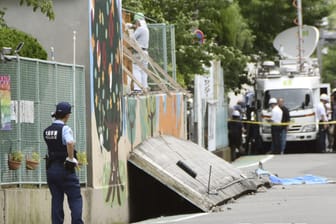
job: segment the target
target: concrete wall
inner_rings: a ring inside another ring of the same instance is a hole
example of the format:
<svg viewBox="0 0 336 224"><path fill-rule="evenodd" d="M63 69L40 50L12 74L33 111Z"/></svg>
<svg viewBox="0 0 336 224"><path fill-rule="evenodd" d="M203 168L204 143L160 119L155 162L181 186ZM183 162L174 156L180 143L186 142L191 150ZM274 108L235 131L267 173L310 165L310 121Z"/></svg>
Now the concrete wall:
<svg viewBox="0 0 336 224"><path fill-rule="evenodd" d="M185 96L180 93L164 93L139 96L124 96L122 91L123 85L122 81L121 0L106 1L102 0L91 1L85 0L61 0L53 1L56 14L56 21L50 21L39 12L33 13L32 8L20 7L17 1L5 0L1 2L1 6L8 8L5 18L9 26L15 27L36 37L48 51L51 47L55 47L55 57L57 61L69 63L73 63L73 30L77 30L76 47L76 64L85 65L87 77L87 124L89 158L88 173L88 188L82 188L84 200L84 219L86 223L127 223L129 219L127 161L129 153L140 143L146 139L161 134L172 135L179 138L186 138L186 121ZM0 222L6 223L50 223L50 197L48 189L7 189L2 191L4 213ZM69 223L69 209L65 208L67 220L65 223Z"/></svg>
<svg viewBox="0 0 336 224"><path fill-rule="evenodd" d="M92 169L93 177L93 187L82 187L82 193L84 201L83 206L83 218L86 223L104 224L119 223L128 223L129 219L129 199L127 161L130 152L136 148L136 146L148 138L160 135L160 134L171 135L182 139L186 138L185 111L185 100L183 94L176 93L169 95L163 93L158 95L136 96L124 97L123 115L122 119L121 134L119 140L113 139L118 147L108 151L102 143L97 124L93 118L92 125L93 129L92 131L93 153L92 160L89 160L89 169ZM48 189L45 187L41 189L37 188L13 188L0 190L0 224L21 223L50 223L51 197ZM65 211L66 223L70 223L70 215L65 196Z"/></svg>
<svg viewBox="0 0 336 224"><path fill-rule="evenodd" d="M21 189L13 188L11 189L4 189L0 190L0 216L1 214L0 224L34 223L34 224L45 223L51 223L51 198L49 190L47 188L37 189L27 189L23 188ZM82 188L83 202L83 217L84 223L106 224L121 223L124 223L119 220L122 220L129 215L122 210L116 208L114 214L107 219L106 214L110 213L110 208L101 203L101 200L104 196L103 192L104 191L90 188ZM64 223L71 223L70 212L66 199L64 205L65 219Z"/></svg>

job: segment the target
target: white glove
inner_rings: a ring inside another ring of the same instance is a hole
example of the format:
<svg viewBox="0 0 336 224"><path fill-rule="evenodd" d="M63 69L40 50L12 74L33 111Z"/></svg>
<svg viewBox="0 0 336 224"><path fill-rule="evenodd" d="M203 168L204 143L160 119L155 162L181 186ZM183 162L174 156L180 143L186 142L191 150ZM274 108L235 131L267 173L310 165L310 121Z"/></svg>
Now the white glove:
<svg viewBox="0 0 336 224"><path fill-rule="evenodd" d="M133 24L129 23L124 24L126 25L126 29L129 30L127 29L132 29L133 28Z"/></svg>
<svg viewBox="0 0 336 224"><path fill-rule="evenodd" d="M66 160L66 161L74 163L77 165L78 165L78 162L76 158L69 159L71 158L67 157Z"/></svg>

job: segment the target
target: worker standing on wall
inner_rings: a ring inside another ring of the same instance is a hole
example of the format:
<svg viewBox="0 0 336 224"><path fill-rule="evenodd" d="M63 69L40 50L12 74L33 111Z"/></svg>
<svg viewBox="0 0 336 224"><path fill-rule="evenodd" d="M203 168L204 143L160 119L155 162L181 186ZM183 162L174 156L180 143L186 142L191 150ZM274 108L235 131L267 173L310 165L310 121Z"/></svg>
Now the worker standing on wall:
<svg viewBox="0 0 336 224"><path fill-rule="evenodd" d="M140 47L144 54L148 55L149 39L149 31L145 18L144 14L139 12L134 15L134 20L135 24L131 27L136 29L132 33L131 31L130 35L137 43L139 47ZM142 55L135 51L134 56L136 60L137 61L133 61L133 75L139 83L141 83L142 87L146 89L147 92L148 90L148 75L144 69L140 67L148 68L148 62L145 57L143 59ZM132 89L136 92L141 93L142 91L140 87L135 83L134 84L134 88ZM139 61L141 64L140 66L138 63Z"/></svg>

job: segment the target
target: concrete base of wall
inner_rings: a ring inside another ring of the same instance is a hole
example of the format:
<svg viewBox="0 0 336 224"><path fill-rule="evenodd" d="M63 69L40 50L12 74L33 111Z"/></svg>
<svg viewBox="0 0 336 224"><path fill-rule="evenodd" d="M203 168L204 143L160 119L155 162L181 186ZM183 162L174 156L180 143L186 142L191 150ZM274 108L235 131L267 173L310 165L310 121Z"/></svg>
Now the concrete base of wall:
<svg viewBox="0 0 336 224"><path fill-rule="evenodd" d="M16 188L0 189L0 224L25 223L51 223L51 196L48 187L43 187L41 188ZM128 220L122 220L129 217L126 209L129 205L120 205L120 206L104 203L105 193L104 189L82 188L83 204L83 217L84 223L106 224L119 223L128 223ZM71 223L70 211L67 203L67 199L65 195L64 208L65 218L64 223Z"/></svg>

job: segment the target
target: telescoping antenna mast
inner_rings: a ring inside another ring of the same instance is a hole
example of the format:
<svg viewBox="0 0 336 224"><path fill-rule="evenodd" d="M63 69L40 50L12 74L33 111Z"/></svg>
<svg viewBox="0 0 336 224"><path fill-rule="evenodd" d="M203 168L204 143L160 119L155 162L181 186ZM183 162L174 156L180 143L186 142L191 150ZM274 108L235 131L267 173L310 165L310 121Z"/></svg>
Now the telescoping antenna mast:
<svg viewBox="0 0 336 224"><path fill-rule="evenodd" d="M302 1L300 0L293 0L293 4L297 9L297 17L294 21L294 22L298 27L298 58L299 66L299 70L301 73L303 69L302 50L303 52L302 43L303 45L302 26L303 22L302 21Z"/></svg>

